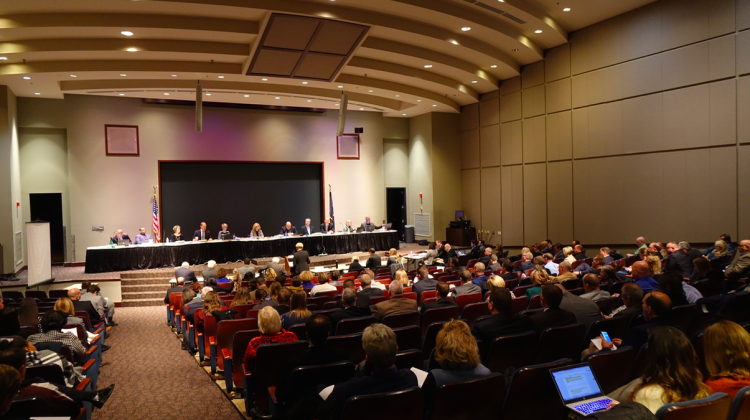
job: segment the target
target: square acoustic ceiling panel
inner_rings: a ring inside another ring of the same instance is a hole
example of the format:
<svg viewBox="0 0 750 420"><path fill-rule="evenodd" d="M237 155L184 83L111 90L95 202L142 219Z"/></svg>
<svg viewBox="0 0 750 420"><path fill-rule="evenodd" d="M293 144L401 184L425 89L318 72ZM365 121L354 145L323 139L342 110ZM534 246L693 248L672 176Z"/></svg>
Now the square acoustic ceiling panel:
<svg viewBox="0 0 750 420"><path fill-rule="evenodd" d="M313 17L273 13L270 18L247 71L246 75L298 78L313 80L332 81L351 55L364 39L369 27L357 24Z"/></svg>

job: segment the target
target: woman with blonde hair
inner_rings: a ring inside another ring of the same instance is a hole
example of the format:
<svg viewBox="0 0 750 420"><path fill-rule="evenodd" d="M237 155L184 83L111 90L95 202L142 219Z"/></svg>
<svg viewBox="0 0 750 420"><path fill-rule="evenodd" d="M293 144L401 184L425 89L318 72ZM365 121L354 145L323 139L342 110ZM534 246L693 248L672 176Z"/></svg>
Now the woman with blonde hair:
<svg viewBox="0 0 750 420"><path fill-rule="evenodd" d="M398 256L397 251L394 247L389 250L389 256L387 261L386 266L389 266L393 264L398 264Z"/></svg>
<svg viewBox="0 0 750 420"><path fill-rule="evenodd" d="M658 257L654 256L648 256L645 261L646 261L652 274L652 276L661 274L662 272L662 268L661 261Z"/></svg>
<svg viewBox="0 0 750 420"><path fill-rule="evenodd" d="M728 248L727 243L723 240L719 240L715 242L715 249L711 252L708 255L708 259L710 260L721 257L727 254L728 250Z"/></svg>
<svg viewBox="0 0 750 420"><path fill-rule="evenodd" d="M269 281L275 281L277 276L277 274L273 268L267 268L265 271L265 279Z"/></svg>
<svg viewBox="0 0 750 420"><path fill-rule="evenodd" d="M706 381L706 385L714 392L723 392L728 394L733 398L740 389L746 386L750 386L750 335L743 327L733 322L724 320L718 322L707 328L703 335L705 362L711 377Z"/></svg>
<svg viewBox="0 0 750 420"><path fill-rule="evenodd" d="M203 298L203 307L201 312L196 311L195 315L194 315L196 331L203 333L204 331L205 319L207 315L219 311L225 311L231 308L225 306L224 302L221 300L216 292L210 291Z"/></svg>
<svg viewBox="0 0 750 420"><path fill-rule="evenodd" d="M264 235L260 225L257 222L253 224L252 229L250 234L250 238L257 239L264 238Z"/></svg>
<svg viewBox="0 0 750 420"><path fill-rule="evenodd" d="M257 348L264 344L291 342L298 341L298 337L293 333L282 329L281 318L276 310L271 307L265 307L258 314L258 325L261 335L251 339L244 356L244 366L247 371L254 371Z"/></svg>
<svg viewBox="0 0 750 420"><path fill-rule="evenodd" d="M173 234L168 237L170 238L168 238L170 242L175 242L179 241L184 240L181 234L181 229L180 225L175 225L173 228Z"/></svg>
<svg viewBox="0 0 750 420"><path fill-rule="evenodd" d="M526 295L529 300L531 300L533 296L540 294L542 287L550 281L550 278L546 271L542 268L534 268L530 276L532 281L533 287L526 290Z"/></svg>
<svg viewBox="0 0 750 420"><path fill-rule="evenodd" d="M249 288L240 286L236 291L236 293L230 305L230 309L231 308L238 305L252 304L252 299Z"/></svg>
<svg viewBox="0 0 750 420"><path fill-rule="evenodd" d="M307 296L305 292L301 291L297 291L292 294L289 312L282 315L282 325L286 330L294 325L305 323L312 314L307 308Z"/></svg>
<svg viewBox="0 0 750 420"><path fill-rule="evenodd" d="M569 246L565 246L562 250L564 257L565 255L564 261L566 261L572 264L576 261L576 259L573 255L573 248Z"/></svg>
<svg viewBox="0 0 750 420"><path fill-rule="evenodd" d="M409 285L409 279L407 273L404 269L398 269L395 274L395 281L398 281L402 283L404 287L408 287Z"/></svg>
<svg viewBox="0 0 750 420"><path fill-rule="evenodd" d="M85 324L82 318L75 316L75 309L73 304L71 300L66 297L62 297L57 300L55 304L53 309L57 311L61 311L67 315L67 324L76 324L81 325L85 330Z"/></svg>
<svg viewBox="0 0 750 420"><path fill-rule="evenodd" d="M314 276L312 272L306 270L301 273L300 273L299 277L302 281L302 285L303 289L308 291L312 289L314 285L312 281Z"/></svg>
<svg viewBox="0 0 750 420"><path fill-rule="evenodd" d="M467 323L456 320L452 320L445 323L437 336L434 357L441 367L430 371L435 380L435 389L445 384L460 382L481 378L491 374L490 370L481 364L478 346L476 340L472 335Z"/></svg>
<svg viewBox="0 0 750 420"><path fill-rule="evenodd" d="M493 275L488 278L487 285L490 295L493 290L500 288L506 288L505 280L501 276L497 275ZM515 296L511 290L510 292L512 297L515 298ZM485 302L489 302L489 293Z"/></svg>

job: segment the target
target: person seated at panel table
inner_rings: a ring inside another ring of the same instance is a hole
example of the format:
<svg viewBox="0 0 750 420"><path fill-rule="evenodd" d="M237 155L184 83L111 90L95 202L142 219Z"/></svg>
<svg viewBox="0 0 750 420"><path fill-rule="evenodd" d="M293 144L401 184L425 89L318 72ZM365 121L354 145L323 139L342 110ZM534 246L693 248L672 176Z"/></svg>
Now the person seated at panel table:
<svg viewBox="0 0 750 420"><path fill-rule="evenodd" d="M151 243L153 242L153 238L149 235L146 233L146 229L144 227L140 227L142 228L139 228L139 232L135 239L135 243L138 244L144 244Z"/></svg>
<svg viewBox="0 0 750 420"><path fill-rule="evenodd" d="M110 238L111 242L112 243L116 244L121 240L127 240L129 244L132 243L132 242L127 233L123 233L123 229L119 229L114 232L114 235Z"/></svg>
<svg viewBox="0 0 750 420"><path fill-rule="evenodd" d="M263 232L259 223L254 223L251 232L249 236L255 239L264 238L264 236Z"/></svg>
<svg viewBox="0 0 750 420"><path fill-rule="evenodd" d="M232 235L230 231L228 231L228 224L224 223L222 223L221 227L221 231L219 231L217 239L222 240L232 239Z"/></svg>
<svg viewBox="0 0 750 420"><path fill-rule="evenodd" d="M305 222L300 231L301 234L306 235L310 235L316 232L314 229L311 225L311 219L306 217Z"/></svg>
<svg viewBox="0 0 750 420"><path fill-rule="evenodd" d="M210 231L206 229L206 222L201 222L200 224L200 228L194 232L193 236L193 240L195 241L212 240Z"/></svg>
<svg viewBox="0 0 750 420"><path fill-rule="evenodd" d="M347 219L343 228L343 232L351 233L356 231L355 230L352 225L352 221Z"/></svg>
<svg viewBox="0 0 750 420"><path fill-rule="evenodd" d="M331 217L326 217L328 218L325 218L323 223L321 223L320 231L323 233L334 233L335 231L335 226Z"/></svg>
<svg viewBox="0 0 750 420"><path fill-rule="evenodd" d="M292 226L291 222L287 221L285 225L281 227L279 235L288 236L295 235L297 234L297 230L295 226Z"/></svg>
<svg viewBox="0 0 750 420"><path fill-rule="evenodd" d="M181 228L178 224L173 227L173 234L168 237L169 241L172 242L182 241L185 239L184 238L181 233Z"/></svg>
<svg viewBox="0 0 750 420"><path fill-rule="evenodd" d="M371 224L371 219L368 215L365 222L361 224L361 227L363 232L370 232L375 230L379 227L372 223Z"/></svg>

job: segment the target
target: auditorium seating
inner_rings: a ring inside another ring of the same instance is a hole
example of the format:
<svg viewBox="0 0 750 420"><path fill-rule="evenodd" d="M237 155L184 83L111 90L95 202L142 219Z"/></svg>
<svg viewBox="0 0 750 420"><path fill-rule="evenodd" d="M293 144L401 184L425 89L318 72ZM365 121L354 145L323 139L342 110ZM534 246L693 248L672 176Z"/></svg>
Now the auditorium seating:
<svg viewBox="0 0 750 420"><path fill-rule="evenodd" d="M436 322L443 321L447 321L451 319L457 319L459 316L459 310L457 306L450 306L452 307L435 308L425 311L421 318L422 334L425 335L427 331L428 326Z"/></svg>
<svg viewBox="0 0 750 420"><path fill-rule="evenodd" d="M571 325L547 328L540 336L535 357L535 364L545 363L564 358L575 360L580 359L580 345L586 332L584 324L571 324Z"/></svg>
<svg viewBox="0 0 750 420"><path fill-rule="evenodd" d="M406 350L415 350L420 351L422 339L421 332L421 328L415 325L408 326L393 328L393 330L396 335L399 351Z"/></svg>
<svg viewBox="0 0 750 420"><path fill-rule="evenodd" d="M523 333L499 337L494 340L490 343L482 343L485 350L484 365L491 371L497 373L505 373L508 368L514 369L533 364L537 341L537 334L533 331L529 331Z"/></svg>
<svg viewBox="0 0 750 420"><path fill-rule="evenodd" d="M346 351L351 362L357 364L365 359L365 353L361 343L362 333L358 333L354 334L332 336L327 339L326 344L332 347L340 348Z"/></svg>
<svg viewBox="0 0 750 420"><path fill-rule="evenodd" d="M422 390L416 387L405 390L380 394L350 397L344 404L341 416L341 420L381 420L390 418L393 419L421 419L424 402Z"/></svg>
<svg viewBox="0 0 750 420"><path fill-rule="evenodd" d="M314 386L323 385L327 386L347 381L355 376L355 365L350 362L347 361L324 365L296 367L290 374L286 389L285 401L278 401L276 392L277 386L269 387L269 395L271 398L271 404L270 406L272 415L279 415L283 413L285 408L289 407L299 400Z"/></svg>
<svg viewBox="0 0 750 420"><path fill-rule="evenodd" d="M465 306L461 314L461 319L465 320L471 328L473 326L474 322L478 317L483 316L490 315L489 302L480 302L478 303L472 303Z"/></svg>
<svg viewBox="0 0 750 420"><path fill-rule="evenodd" d="M472 303L477 303L482 302L482 297L483 297L481 293L473 293L471 294L466 294L460 295L455 298L455 302L459 308L461 312L465 306Z"/></svg>
<svg viewBox="0 0 750 420"><path fill-rule="evenodd" d="M373 323L377 321L374 317L370 316L365 317L353 318L344 319L338 322L336 326L336 335L347 335L357 333L361 333L368 326Z"/></svg>
<svg viewBox="0 0 750 420"><path fill-rule="evenodd" d="M255 367L252 372L244 370L245 407L252 407L254 398L254 405L262 412L267 414L270 410L269 403L268 388L275 385L280 378L285 361L298 356L308 348L308 342L303 340L293 342L265 344L258 347L256 352Z"/></svg>
<svg viewBox="0 0 750 420"><path fill-rule="evenodd" d="M630 370L625 367L634 365L637 353L635 349L629 346L625 346L613 351L594 353L588 355L581 361L589 363L593 372L599 383L603 393L607 394L627 384L630 380Z"/></svg>
<svg viewBox="0 0 750 420"><path fill-rule="evenodd" d="M417 311L410 311L406 312L399 312L387 314L382 318L381 323L391 328L396 328L410 326L418 326L420 323L420 313Z"/></svg>
<svg viewBox="0 0 750 420"><path fill-rule="evenodd" d="M729 415L732 404L732 399L728 394L722 393L715 393L707 397L698 400L666 404L655 413L656 418L662 420L706 420L725 419Z"/></svg>
<svg viewBox="0 0 750 420"><path fill-rule="evenodd" d="M222 357L224 349L232 348L233 339L235 334L240 331L258 329L258 324L257 319L247 319L225 320L219 322L216 327L216 336L209 336L209 346L211 366L211 373L215 375L217 370L224 370L224 358Z"/></svg>
<svg viewBox="0 0 750 420"><path fill-rule="evenodd" d="M234 388L243 389L243 363L245 353L251 339L261 335L260 330L254 329L255 330L240 331L236 332L233 337L232 346L222 349L221 358L222 356L224 367L224 376L227 392L233 392Z"/></svg>
<svg viewBox="0 0 750 420"><path fill-rule="evenodd" d="M426 406L426 418L433 420L478 419L498 419L503 402L503 398L487 398L480 401L468 404L457 404L456 401L471 401L482 395L501 396L505 394L505 381L503 375L492 375L484 378L461 382L446 384L435 390L435 385L429 378L425 383L422 388L428 400ZM492 391L488 395L488 390Z"/></svg>
<svg viewBox="0 0 750 420"><path fill-rule="evenodd" d="M730 414L727 420L744 420L750 417L750 386L740 389L736 394L732 406Z"/></svg>
<svg viewBox="0 0 750 420"><path fill-rule="evenodd" d="M511 379L501 412L501 419L509 420L518 419L563 419L568 410L562 403L548 370L573 364L572 359L560 359L549 363L526 366L515 371Z"/></svg>

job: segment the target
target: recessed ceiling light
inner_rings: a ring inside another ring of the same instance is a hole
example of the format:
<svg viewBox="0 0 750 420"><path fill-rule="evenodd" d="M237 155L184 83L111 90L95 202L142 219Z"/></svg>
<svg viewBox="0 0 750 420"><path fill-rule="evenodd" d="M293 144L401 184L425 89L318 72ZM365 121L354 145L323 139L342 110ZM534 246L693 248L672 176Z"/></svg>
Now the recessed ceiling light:
<svg viewBox="0 0 750 420"><path fill-rule="evenodd" d="M400 95L395 95L396 97L400 97Z"/></svg>
<svg viewBox="0 0 750 420"><path fill-rule="evenodd" d="M461 30L465 32L471 30L471 28L469 27L462 27Z"/></svg>
<svg viewBox="0 0 750 420"><path fill-rule="evenodd" d="M476 84L477 82L478 81L474 80L470 82L473 84Z"/></svg>
<svg viewBox="0 0 750 420"><path fill-rule="evenodd" d="M29 80L32 78L29 76L23 76L23 79L25 80Z"/></svg>
<svg viewBox="0 0 750 420"><path fill-rule="evenodd" d="M458 42L454 40L450 41L453 45L458 45Z"/></svg>
<svg viewBox="0 0 750 420"><path fill-rule="evenodd" d="M71 74L70 77L75 78L77 77L77 75Z"/></svg>
<svg viewBox="0 0 750 420"><path fill-rule="evenodd" d="M342 85L338 85L337 88L344 88L344 86Z"/></svg>
<svg viewBox="0 0 750 420"><path fill-rule="evenodd" d="M133 36L134 34L133 32L129 31L121 31L121 34L125 36Z"/></svg>
<svg viewBox="0 0 750 420"><path fill-rule="evenodd" d="M223 79L225 77L221 75L217 77L220 79Z"/></svg>
<svg viewBox="0 0 750 420"><path fill-rule="evenodd" d="M280 99L280 97L276 96L278 97L275 97L276 100Z"/></svg>
<svg viewBox="0 0 750 420"><path fill-rule="evenodd" d="M568 12L572 9L569 8L565 8L564 7L563 12Z"/></svg>
<svg viewBox="0 0 750 420"><path fill-rule="evenodd" d="M122 93L119 93L119 96L123 96L126 94Z"/></svg>
<svg viewBox="0 0 750 420"><path fill-rule="evenodd" d="M493 68L497 68L497 65L492 65L489 67Z"/></svg>
<svg viewBox="0 0 750 420"><path fill-rule="evenodd" d="M497 0L500 2L504 2L504 0Z"/></svg>
<svg viewBox="0 0 750 420"><path fill-rule="evenodd" d="M339 106L338 102L337 104L336 102L335 106Z"/></svg>
<svg viewBox="0 0 750 420"><path fill-rule="evenodd" d="M312 102L312 100L308 99L307 102Z"/></svg>
<svg viewBox="0 0 750 420"><path fill-rule="evenodd" d="M33 93L36 95L41 95L41 93Z"/></svg>
<svg viewBox="0 0 750 420"><path fill-rule="evenodd" d="M418 99L417 102L421 102L421 99Z"/></svg>
<svg viewBox="0 0 750 420"><path fill-rule="evenodd" d="M164 93L165 96L169 96L169 93Z"/></svg>
<svg viewBox="0 0 750 420"><path fill-rule="evenodd" d="M368 90L368 92L372 93L374 91L372 90Z"/></svg>
<svg viewBox="0 0 750 420"><path fill-rule="evenodd" d="M176 76L178 75L175 74L171 75L171 77L178 77Z"/></svg>
<svg viewBox="0 0 750 420"><path fill-rule="evenodd" d="M406 116L405 112L403 115L402 113L402 116Z"/></svg>
<svg viewBox="0 0 750 420"><path fill-rule="evenodd" d="M360 108L360 110L364 110L364 108Z"/></svg>
<svg viewBox="0 0 750 420"><path fill-rule="evenodd" d="M246 94L246 95L243 96L246 97L246 98L250 96L251 95Z"/></svg>
<svg viewBox="0 0 750 420"><path fill-rule="evenodd" d="M268 81L268 79L267 78L263 78L260 80L264 81Z"/></svg>
<svg viewBox="0 0 750 420"><path fill-rule="evenodd" d="M7 60L7 57L3 56L0 56L0 60Z"/></svg>
<svg viewBox="0 0 750 420"><path fill-rule="evenodd" d="M434 107L437 107L437 105L435 104L431 105Z"/></svg>
<svg viewBox="0 0 750 420"><path fill-rule="evenodd" d="M307 81L303 81L302 83L303 85L307 85L309 83Z"/></svg>
<svg viewBox="0 0 750 420"><path fill-rule="evenodd" d="M130 47L132 48L127 48L126 52L127 51L130 52L134 52L139 51L135 48Z"/></svg>
<svg viewBox="0 0 750 420"><path fill-rule="evenodd" d="M428 65L424 65L424 68L431 68L434 66L430 64L426 64Z"/></svg>
<svg viewBox="0 0 750 420"><path fill-rule="evenodd" d="M121 77L125 77L128 75L124 74L120 74Z"/></svg>
<svg viewBox="0 0 750 420"><path fill-rule="evenodd" d="M538 34L544 32L541 30L534 30L536 31L534 32Z"/></svg>
<svg viewBox="0 0 750 420"><path fill-rule="evenodd" d="M211 93L206 93L206 96L211 96Z"/></svg>

